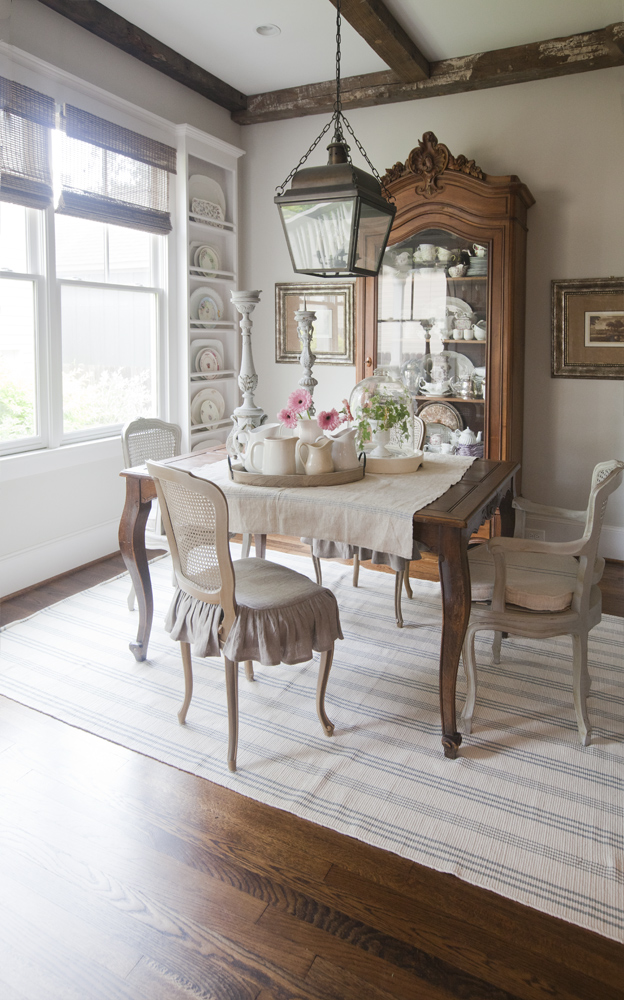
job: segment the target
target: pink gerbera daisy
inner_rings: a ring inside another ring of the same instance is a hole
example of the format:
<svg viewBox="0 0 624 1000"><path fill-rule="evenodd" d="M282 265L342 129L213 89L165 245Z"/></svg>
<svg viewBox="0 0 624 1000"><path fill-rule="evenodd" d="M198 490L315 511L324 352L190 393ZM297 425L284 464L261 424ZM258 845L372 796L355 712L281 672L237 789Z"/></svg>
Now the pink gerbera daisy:
<svg viewBox="0 0 624 1000"><path fill-rule="evenodd" d="M298 413L306 411L312 406L312 397L308 390L300 389L292 392L288 398L286 407Z"/></svg>
<svg viewBox="0 0 624 1000"><path fill-rule="evenodd" d="M341 424L340 416L337 410L334 408L329 411L322 411L318 417L318 425L324 430L334 430Z"/></svg>
<svg viewBox="0 0 624 1000"><path fill-rule="evenodd" d="M277 419L286 426L293 428L297 426L297 413L291 408L287 407L280 410L277 414Z"/></svg>

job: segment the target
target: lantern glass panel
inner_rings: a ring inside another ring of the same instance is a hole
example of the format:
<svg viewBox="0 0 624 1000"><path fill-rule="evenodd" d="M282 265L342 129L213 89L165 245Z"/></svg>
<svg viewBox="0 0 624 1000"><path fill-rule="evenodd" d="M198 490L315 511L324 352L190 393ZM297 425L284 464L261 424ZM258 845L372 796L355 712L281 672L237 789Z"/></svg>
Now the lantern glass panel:
<svg viewBox="0 0 624 1000"><path fill-rule="evenodd" d="M338 201L329 201L307 202L279 205L286 234L296 271L313 271L328 270L333 271L348 270L355 199L347 199Z"/></svg>
<svg viewBox="0 0 624 1000"><path fill-rule="evenodd" d="M377 273L393 219L393 215L363 202L361 205L355 264L355 268Z"/></svg>

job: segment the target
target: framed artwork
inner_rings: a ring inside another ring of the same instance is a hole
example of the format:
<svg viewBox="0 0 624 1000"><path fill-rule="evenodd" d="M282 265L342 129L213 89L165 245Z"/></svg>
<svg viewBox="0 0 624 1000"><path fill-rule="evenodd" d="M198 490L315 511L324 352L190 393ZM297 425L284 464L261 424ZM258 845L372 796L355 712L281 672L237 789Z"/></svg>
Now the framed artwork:
<svg viewBox="0 0 624 1000"><path fill-rule="evenodd" d="M624 379L624 278L601 278L597 279L573 279L552 282L552 376L557 377L567 377L609 379Z"/></svg>
<svg viewBox="0 0 624 1000"><path fill-rule="evenodd" d="M311 349L316 356L315 364L354 365L354 317L355 281L344 279L340 281L325 281L321 284L305 283L277 283L275 287L276 303L276 361L282 363L298 363L302 347L297 331L296 312L305 308L316 313Z"/></svg>

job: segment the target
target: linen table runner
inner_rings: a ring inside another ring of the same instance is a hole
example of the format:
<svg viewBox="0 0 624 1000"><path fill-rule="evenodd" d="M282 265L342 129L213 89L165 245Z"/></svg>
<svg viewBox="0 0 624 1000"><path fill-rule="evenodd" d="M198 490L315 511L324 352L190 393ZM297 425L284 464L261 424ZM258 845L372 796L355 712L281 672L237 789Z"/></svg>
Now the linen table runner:
<svg viewBox="0 0 624 1000"><path fill-rule="evenodd" d="M194 470L194 475L215 482L223 491L227 499L230 513L230 530L239 533L311 536L357 545L411 559L413 542L413 514L439 497L460 480L473 461L474 457L428 454L419 469L414 473L395 475L366 474L363 479L353 483L330 487L282 488L258 487L234 483L230 480L227 461L200 467Z"/></svg>

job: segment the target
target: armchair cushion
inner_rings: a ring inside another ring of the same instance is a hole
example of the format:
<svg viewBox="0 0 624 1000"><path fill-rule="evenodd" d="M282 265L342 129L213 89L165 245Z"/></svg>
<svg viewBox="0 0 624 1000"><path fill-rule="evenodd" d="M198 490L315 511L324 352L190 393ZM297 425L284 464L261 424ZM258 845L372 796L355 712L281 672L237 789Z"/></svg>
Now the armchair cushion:
<svg viewBox="0 0 624 1000"><path fill-rule="evenodd" d="M409 561L402 557L390 553L382 552L344 542L337 542L323 539L311 538L301 538L302 543L310 545L312 550L312 555L318 558L337 559L349 560L358 555L360 562L370 561L375 565L384 565L389 566L396 572L403 572ZM412 554L412 562L421 559L421 555L418 543L414 542Z"/></svg>
<svg viewBox="0 0 624 1000"><path fill-rule="evenodd" d="M223 648L224 655L234 662L255 661L264 665L295 664L311 660L313 651L331 650L335 639L342 638L337 602L331 591L318 585L299 573L267 560L249 558L234 561L236 618ZM178 588L164 624L173 638L193 643L195 656L219 656L218 632L222 608L193 598Z"/></svg>
<svg viewBox="0 0 624 1000"><path fill-rule="evenodd" d="M562 611L570 607L579 567L578 561L574 557L530 552L507 552L506 557L506 582L505 599L506 603L536 611L553 612ZM492 599L494 580L494 562L486 544L481 544L469 550L469 560L473 601L488 601Z"/></svg>

